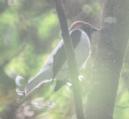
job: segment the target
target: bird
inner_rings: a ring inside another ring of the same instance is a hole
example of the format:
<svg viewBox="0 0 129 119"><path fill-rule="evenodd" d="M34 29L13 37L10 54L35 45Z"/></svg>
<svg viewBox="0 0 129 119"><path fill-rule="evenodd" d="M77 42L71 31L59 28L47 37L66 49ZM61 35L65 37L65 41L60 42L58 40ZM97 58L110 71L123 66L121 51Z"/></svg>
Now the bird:
<svg viewBox="0 0 129 119"><path fill-rule="evenodd" d="M28 95L35 90L44 84L44 85L52 82L55 80L56 80L56 84L55 88L57 87L56 91L58 89L57 85L61 83L60 82L66 83L69 76L68 70L68 66L66 60L67 60L64 47L64 43L62 39L57 45L56 47L49 56L46 63L44 65L38 73L33 77L29 80L25 88L25 94ZM100 29L87 22L79 20L73 22L69 29L69 32L71 37L76 60L78 69L80 69L83 65L88 59L91 53L91 38L92 34L96 31L99 31Z"/></svg>

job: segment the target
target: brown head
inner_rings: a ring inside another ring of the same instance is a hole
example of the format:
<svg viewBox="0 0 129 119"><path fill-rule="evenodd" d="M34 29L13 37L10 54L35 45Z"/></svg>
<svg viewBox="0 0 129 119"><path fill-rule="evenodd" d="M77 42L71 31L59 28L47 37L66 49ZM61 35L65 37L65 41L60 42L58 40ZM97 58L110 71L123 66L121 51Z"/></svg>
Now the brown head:
<svg viewBox="0 0 129 119"><path fill-rule="evenodd" d="M90 38L92 34L92 33L96 31L100 31L101 29L100 28L96 28L96 27L89 23L84 21L79 20L74 22L73 22L70 28L70 30L77 29L81 29L85 31L88 35Z"/></svg>

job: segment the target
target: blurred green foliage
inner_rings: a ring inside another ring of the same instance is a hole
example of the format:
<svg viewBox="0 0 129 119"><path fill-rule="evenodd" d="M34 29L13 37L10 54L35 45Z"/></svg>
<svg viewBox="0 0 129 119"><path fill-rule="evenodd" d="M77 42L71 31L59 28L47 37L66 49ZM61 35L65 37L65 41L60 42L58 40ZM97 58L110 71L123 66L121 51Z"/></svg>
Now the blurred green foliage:
<svg viewBox="0 0 129 119"><path fill-rule="evenodd" d="M15 85L14 80L17 75L21 75L28 79L37 73L44 63L48 55L51 51L53 47L57 44L60 33L57 15L56 15L53 1L48 0L21 0L23 1L15 0L0 0L0 111L2 111L3 107L9 102L15 98ZM62 118L63 119L70 119L75 114L73 113L74 107L73 100L71 92L71 89L66 86L62 88L59 92L53 94L53 92L46 89L44 95L42 90L38 93L47 100L54 101L56 105L52 109L41 114L38 118L58 119ZM116 104L114 118L117 119L129 119L129 113L128 115L129 107L129 65L129 58L128 54L129 52L129 48L128 48L125 59L121 76L121 78L118 92L118 96L116 100ZM95 81L87 79L92 79L92 72L93 68L92 63L94 59L91 58L87 65L87 69L83 69L81 72L87 80L85 80L81 84L84 96L84 103L86 104L87 95L94 86ZM85 1L85 4L83 0L79 2L82 4L81 9L84 13L83 15L92 16L97 16L100 11L102 10L102 6L96 0L90 1ZM74 6L68 9L66 4L66 12L71 15L70 18L68 18L69 21L74 19L69 19L75 17L73 13L72 16L70 10L77 6Z"/></svg>
<svg viewBox="0 0 129 119"><path fill-rule="evenodd" d="M35 1L31 1L5 0L0 0L0 98L0 105L4 104L3 103L3 98L6 105L11 98L12 100L15 93L15 85L14 80L16 76L20 74L21 75L28 79L38 72L40 68L44 63L48 54L52 48L59 34L59 28L57 23L58 21L57 17L50 5L46 2L41 0ZM7 94L12 94L12 97L11 95Z"/></svg>

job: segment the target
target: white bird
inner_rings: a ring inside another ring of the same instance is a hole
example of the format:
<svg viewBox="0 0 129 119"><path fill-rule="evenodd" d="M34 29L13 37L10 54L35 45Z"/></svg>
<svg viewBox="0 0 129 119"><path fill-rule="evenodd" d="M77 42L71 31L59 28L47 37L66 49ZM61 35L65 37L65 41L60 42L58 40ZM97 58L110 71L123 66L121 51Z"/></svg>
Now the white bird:
<svg viewBox="0 0 129 119"><path fill-rule="evenodd" d="M66 83L69 80L65 80L69 78L68 71L68 66L66 62L66 57L64 48L64 44L63 40L61 40L54 50L53 50L44 66L41 69L37 75L33 77L29 80L27 85L26 86L25 91L26 95L30 94L33 91L38 88L42 85L47 83L51 83L55 78L57 84L57 88L59 84L60 86L60 82ZM98 31L99 29L86 22L82 21L76 21L71 25L70 30L70 35L72 39L72 42L75 53L75 56L77 63L78 68L80 69L82 66L87 60L90 55L91 49L91 36L94 31Z"/></svg>

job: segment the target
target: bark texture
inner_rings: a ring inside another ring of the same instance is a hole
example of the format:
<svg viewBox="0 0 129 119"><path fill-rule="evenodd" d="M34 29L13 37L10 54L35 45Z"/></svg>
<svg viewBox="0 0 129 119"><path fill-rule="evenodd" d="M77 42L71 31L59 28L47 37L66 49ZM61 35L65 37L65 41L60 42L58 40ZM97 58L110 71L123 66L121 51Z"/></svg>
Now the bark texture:
<svg viewBox="0 0 129 119"><path fill-rule="evenodd" d="M120 74L124 56L125 50L129 36L129 0L108 0L106 3L104 10L103 23L103 29L100 34L100 39L98 42L98 47L96 52L94 66L93 77L94 83L95 81L94 87L89 95L86 109L86 113L87 119L113 119L113 114L118 85L119 79Z"/></svg>

